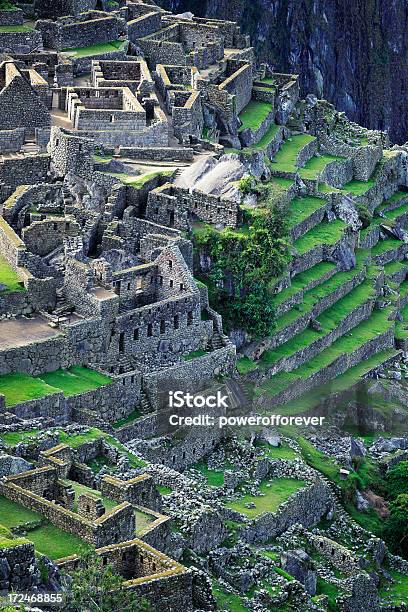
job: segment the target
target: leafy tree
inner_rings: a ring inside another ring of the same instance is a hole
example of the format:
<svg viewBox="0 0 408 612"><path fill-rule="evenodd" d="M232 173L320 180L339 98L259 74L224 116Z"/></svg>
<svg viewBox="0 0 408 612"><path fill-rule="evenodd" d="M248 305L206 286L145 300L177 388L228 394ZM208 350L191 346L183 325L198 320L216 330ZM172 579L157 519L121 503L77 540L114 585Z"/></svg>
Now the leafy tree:
<svg viewBox="0 0 408 612"><path fill-rule="evenodd" d="M362 229L368 228L371 223L372 217L372 216L368 209L366 205L362 204L357 204L356 206L359 218L362 224Z"/></svg>
<svg viewBox="0 0 408 612"><path fill-rule="evenodd" d="M124 587L122 577L116 574L111 564L104 565L101 557L97 555L92 549L85 551L81 556L78 566L70 575L72 581L69 588L65 609L70 612L111 612L115 610L122 612L144 612L151 609L145 600L141 600L135 592Z"/></svg>
<svg viewBox="0 0 408 612"><path fill-rule="evenodd" d="M0 0L0 10L11 10L16 8L13 3L9 0Z"/></svg>
<svg viewBox="0 0 408 612"><path fill-rule="evenodd" d="M235 229L227 228L220 232L208 225L194 234L195 249L207 254L211 260L211 269L206 275L211 303L223 316L227 328L242 328L258 338L269 334L273 326L274 314L271 304L272 297L268 286L272 278L281 275L290 260L286 206L280 195L273 192L272 187L248 177L241 188L247 190L251 183L251 189L259 195L261 206L252 212L247 227Z"/></svg>
<svg viewBox="0 0 408 612"><path fill-rule="evenodd" d="M394 498L403 493L408 493L408 461L402 461L390 468L387 472L385 479L386 485L386 489L387 493L390 498Z"/></svg>
<svg viewBox="0 0 408 612"><path fill-rule="evenodd" d="M397 496L395 500L390 503L390 515L387 520L384 530L384 534L392 548L394 552L403 556L408 557L408 494L404 493Z"/></svg>

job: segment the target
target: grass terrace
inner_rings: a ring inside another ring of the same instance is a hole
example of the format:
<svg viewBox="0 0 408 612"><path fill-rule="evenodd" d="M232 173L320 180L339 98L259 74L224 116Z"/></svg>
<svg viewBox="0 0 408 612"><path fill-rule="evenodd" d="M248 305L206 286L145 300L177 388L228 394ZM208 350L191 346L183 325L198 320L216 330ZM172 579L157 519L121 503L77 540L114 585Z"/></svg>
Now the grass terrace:
<svg viewBox="0 0 408 612"><path fill-rule="evenodd" d="M238 499L225 504L226 507L245 515L250 518L253 519L265 512L275 512L281 504L285 501L294 493L305 486L305 481L286 478L279 478L262 482L259 488L261 495L257 496L246 494ZM245 504L255 504L254 508L247 508Z"/></svg>
<svg viewBox="0 0 408 612"><path fill-rule="evenodd" d="M242 131L245 129L250 129L255 132L273 109L273 105L269 103L255 100L251 100L245 108L241 112L239 115L239 119L241 120L242 124L238 131Z"/></svg>
<svg viewBox="0 0 408 612"><path fill-rule="evenodd" d="M13 406L19 403L41 398L54 393L62 392L67 397L96 389L111 382L110 378L97 372L81 366L74 366L67 370L59 370L41 375L41 377L33 377L23 373L16 373L0 376L0 394L5 395L6 406Z"/></svg>
<svg viewBox="0 0 408 612"><path fill-rule="evenodd" d="M0 26L0 34L3 33L25 33L34 31L34 28L24 25L11 25L7 26Z"/></svg>
<svg viewBox="0 0 408 612"><path fill-rule="evenodd" d="M275 124L272 124L262 138L257 142L259 143L254 144L247 148L249 150L265 150L270 143L275 137L279 129L281 127Z"/></svg>
<svg viewBox="0 0 408 612"><path fill-rule="evenodd" d="M159 176L167 177L173 175L173 170L165 170L161 171L158 171L141 175L130 175L118 173L105 173L116 178L120 180L124 184L136 188L140 188L144 186L148 181L153 179Z"/></svg>
<svg viewBox="0 0 408 612"><path fill-rule="evenodd" d="M303 313L311 311L314 306L322 299L336 291L340 286L356 277L365 268L365 262L364 253L360 252L356 264L355 268L348 271L344 271L338 272L333 276L327 280L317 285L304 293L302 303L295 308L293 308L277 319L276 328L278 330L282 329L294 321ZM305 283L304 279L308 278L309 274L318 266L316 266L302 273L295 277L293 282Z"/></svg>
<svg viewBox="0 0 408 612"><path fill-rule="evenodd" d="M28 531L26 539L33 542L36 550L52 559L56 559L71 555L76 553L85 546L84 542L75 536L65 532L52 524L45 521L41 526ZM0 496L0 523L9 529L30 522L38 521L42 519L41 515L22 506L4 497Z"/></svg>
<svg viewBox="0 0 408 612"><path fill-rule="evenodd" d="M244 375L257 368L257 364L249 358L247 357L243 357L239 359L238 359L236 363L237 371L238 369L239 374Z"/></svg>
<svg viewBox="0 0 408 612"><path fill-rule="evenodd" d="M297 172L297 158L302 148L314 140L315 140L315 137L308 134L299 134L293 136L287 140L281 145L280 150L276 153L272 167L274 171L289 172Z"/></svg>
<svg viewBox="0 0 408 612"><path fill-rule="evenodd" d="M316 156L311 158L299 171L300 176L304 179L308 179L313 180L317 178L329 163L336 161L342 161L345 159L343 157L330 155L322 155L320 156Z"/></svg>
<svg viewBox="0 0 408 612"><path fill-rule="evenodd" d="M371 249L372 256L379 255L391 250L397 248L403 244L405 244L396 239L388 238L384 240L379 240L377 244Z"/></svg>
<svg viewBox="0 0 408 612"><path fill-rule="evenodd" d="M366 181L353 180L343 186L343 187L340 191L347 194L350 193L354 196L359 196L363 195L370 189L375 185L376 179L372 178Z"/></svg>
<svg viewBox="0 0 408 612"><path fill-rule="evenodd" d="M271 351L265 351L262 356L261 360L262 366L269 367L281 359L293 355L300 350L304 349L317 340L337 329L342 322L351 312L371 299L375 298L375 293L372 281L367 279L325 311L317 318L323 330L319 332L308 327L303 331Z"/></svg>
<svg viewBox="0 0 408 612"><path fill-rule="evenodd" d="M5 258L0 256L0 295L9 293L14 292L24 292L25 290L23 283L19 279L18 275L8 263Z"/></svg>
<svg viewBox="0 0 408 612"><path fill-rule="evenodd" d="M347 226L344 222L339 219L337 219L329 223L325 222L320 224L312 229L294 242L294 246L299 255L302 255L322 245L334 245L341 240L342 237Z"/></svg>
<svg viewBox="0 0 408 612"><path fill-rule="evenodd" d="M89 391L98 389L100 387L111 383L111 378L96 371L80 366L73 366L67 370L60 369L56 371L43 374L38 378L47 384L59 390L62 390L65 396L68 397Z"/></svg>
<svg viewBox="0 0 408 612"><path fill-rule="evenodd" d="M109 42L96 44L81 48L70 48L62 50L62 54L63 53L70 57L74 59L83 57L115 52L120 51L124 51L127 45L127 41L117 41L119 40Z"/></svg>
<svg viewBox="0 0 408 612"><path fill-rule="evenodd" d="M311 196L307 196L305 197L296 197L290 202L289 211L289 223L291 227L295 226L305 220L315 212L328 204L324 199Z"/></svg>
<svg viewBox="0 0 408 612"><path fill-rule="evenodd" d="M268 397L272 397L287 388L293 383L301 379L307 379L322 369L328 366L341 356L345 355L349 355L371 340L377 337L394 326L394 321L389 321L388 318L391 313L391 309L387 308L379 311L374 311L369 319L364 321L347 333L318 355L295 370L288 372L281 372L272 377L255 390L255 395L260 395L264 394Z"/></svg>
<svg viewBox="0 0 408 612"><path fill-rule="evenodd" d="M286 301L296 294L306 290L312 284L320 284L318 279L322 279L326 274L332 273L334 274L336 270L336 266L334 263L322 261L324 262L319 263L305 271L295 276L291 281L291 285L273 297L273 304L275 307Z"/></svg>
<svg viewBox="0 0 408 612"><path fill-rule="evenodd" d="M279 409L282 414L291 415L306 414L320 404L322 400L332 394L343 392L351 388L359 382L366 373L397 354L397 351L393 349L388 349L373 355L359 364L349 369L343 374L339 376L325 385L321 385L302 395L302 397L291 401L286 404Z"/></svg>
<svg viewBox="0 0 408 612"><path fill-rule="evenodd" d="M376 212L386 211L387 209L396 207L401 206L408 197L408 192L400 191L398 190L391 196L375 209Z"/></svg>
<svg viewBox="0 0 408 612"><path fill-rule="evenodd" d="M41 398L58 392L59 390L49 385L40 379L35 378L23 373L14 373L6 375L0 376L0 395L4 395L6 407L13 406L20 403Z"/></svg>

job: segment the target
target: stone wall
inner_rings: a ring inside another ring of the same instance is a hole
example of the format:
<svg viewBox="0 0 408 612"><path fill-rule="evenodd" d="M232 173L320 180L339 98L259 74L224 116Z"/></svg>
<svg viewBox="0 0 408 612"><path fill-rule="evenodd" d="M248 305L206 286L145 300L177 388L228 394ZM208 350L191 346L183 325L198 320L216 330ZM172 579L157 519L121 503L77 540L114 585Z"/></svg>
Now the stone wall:
<svg viewBox="0 0 408 612"><path fill-rule="evenodd" d="M121 147L120 151L122 156L137 159L149 159L157 161L193 161L194 157L194 152L192 148L187 147L151 147L147 148L143 147Z"/></svg>
<svg viewBox="0 0 408 612"><path fill-rule="evenodd" d="M14 53L29 53L33 51L43 50L43 43L41 33L33 29L28 31L18 32L19 31L11 32L4 31L0 32L0 48L3 52Z"/></svg>
<svg viewBox="0 0 408 612"><path fill-rule="evenodd" d="M204 221L215 224L220 224L235 228L240 224L242 214L237 203L227 199L212 195L196 190L191 191L168 183L149 192L146 210L146 217L156 223L180 229L188 229L189 219L196 217Z"/></svg>
<svg viewBox="0 0 408 612"><path fill-rule="evenodd" d="M96 554L105 558L109 564L113 565L115 572L123 576L125 587L136 591L139 596L147 598L153 612L161 612L164 601L169 610L179 610L185 612L192 612L193 608L192 601L192 577L190 571L144 542L138 539L132 539L127 542L116 545L107 546L97 550ZM59 561L58 566L68 573L76 567L78 559L75 555Z"/></svg>
<svg viewBox="0 0 408 612"><path fill-rule="evenodd" d="M196 359L184 362L168 368L165 368L153 374L145 374L143 380L143 387L146 392L153 407L161 408L162 403L161 398L168 398L168 392L176 388L181 390L202 389L215 377L221 374L230 374L235 368L236 350L234 345L230 343L226 347L212 351L212 352Z"/></svg>
<svg viewBox="0 0 408 612"><path fill-rule="evenodd" d="M391 327L389 330L380 334L375 339L371 340L349 353L344 354L334 360L330 364L306 378L298 379L285 389L277 393L272 397L262 397L258 399L256 403L261 406L274 406L286 403L301 396L317 386L323 385L369 357L385 349L389 349L394 347L394 331Z"/></svg>
<svg viewBox="0 0 408 612"><path fill-rule="evenodd" d="M0 153L7 153L16 152L20 151L25 141L25 128L16 128L9 130L0 130Z"/></svg>
<svg viewBox="0 0 408 612"><path fill-rule="evenodd" d="M328 486L321 481L317 481L294 493L287 501L280 505L276 513L264 513L253 520L249 526L241 529L240 533L244 540L252 544L266 542L280 534L296 523L299 523L306 527L312 526L318 523L325 515L332 505L331 492Z"/></svg>
<svg viewBox="0 0 408 612"><path fill-rule="evenodd" d="M41 33L44 44L47 48L61 50L63 49L87 47L91 44L98 44L118 40L119 36L119 22L115 16L108 16L103 13L88 13L88 19L86 14L82 14L83 19L76 21L72 18L67 17L55 22L48 20L38 20L36 24L36 29Z"/></svg>
<svg viewBox="0 0 408 612"><path fill-rule="evenodd" d="M13 62L7 62L1 67L5 72L4 79L5 85L0 92L0 130L8 130L16 128L25 128L27 133L33 135L36 127L46 127L50 125L51 121L50 113L47 107L47 102L48 88L46 82L36 73L30 76L31 83L27 81ZM32 86L34 83L34 76L35 76L43 89L34 90ZM0 47L2 33L0 31ZM20 109L24 109L23 115ZM42 92L41 96L38 94Z"/></svg>
<svg viewBox="0 0 408 612"><path fill-rule="evenodd" d="M138 39L145 37L160 29L161 25L161 17L160 13L156 11L152 11L127 22L127 36L130 41L137 44Z"/></svg>

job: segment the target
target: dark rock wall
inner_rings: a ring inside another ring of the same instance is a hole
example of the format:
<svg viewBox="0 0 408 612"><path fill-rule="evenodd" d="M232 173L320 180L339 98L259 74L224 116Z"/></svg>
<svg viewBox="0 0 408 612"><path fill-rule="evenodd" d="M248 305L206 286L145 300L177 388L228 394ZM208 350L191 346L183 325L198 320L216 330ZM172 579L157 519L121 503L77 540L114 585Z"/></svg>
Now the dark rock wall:
<svg viewBox="0 0 408 612"><path fill-rule="evenodd" d="M191 11L198 16L216 17L238 21L245 32L250 34L259 59L267 62L279 71L297 72L301 75L302 95L312 92L332 102L340 110L345 110L350 119L373 129L389 129L392 141L405 142L408 138L408 102L406 93L408 70L408 0L309 0L159 0L160 5L175 12Z"/></svg>

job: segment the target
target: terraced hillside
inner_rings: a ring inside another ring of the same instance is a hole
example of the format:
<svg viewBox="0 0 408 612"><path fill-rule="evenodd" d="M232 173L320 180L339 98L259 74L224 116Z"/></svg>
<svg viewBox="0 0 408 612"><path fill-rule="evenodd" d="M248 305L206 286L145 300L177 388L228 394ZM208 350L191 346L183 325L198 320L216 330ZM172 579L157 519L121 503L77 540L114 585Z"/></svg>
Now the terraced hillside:
<svg viewBox="0 0 408 612"><path fill-rule="evenodd" d="M254 147L239 154L241 158L256 155L258 165L262 156L267 169L260 181L273 195L273 206L284 204L292 260L280 276L268 280L268 290L275 317L269 334L242 346L237 368L248 389L252 390L256 406L268 411L280 405L293 401L316 388L355 371L348 382L354 383L368 370L359 366L368 362L371 370L398 355L408 339L407 274L406 256L408 252L408 194L400 168L406 153L402 148L386 149L377 133L366 132L350 123L347 138L339 134L331 141L315 129L313 134L286 131L284 141L277 139L273 148L254 153ZM255 187L253 193L260 193L259 187Z"/></svg>

